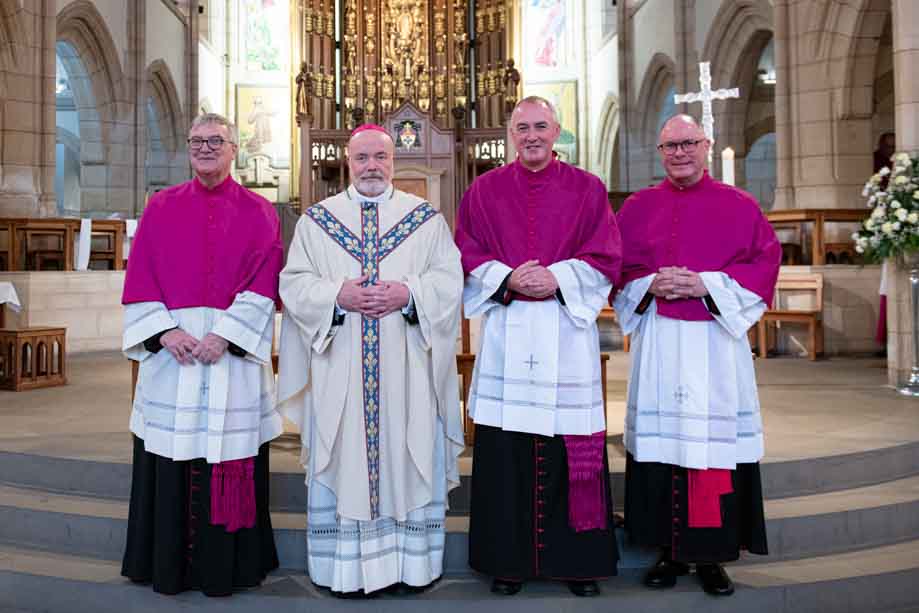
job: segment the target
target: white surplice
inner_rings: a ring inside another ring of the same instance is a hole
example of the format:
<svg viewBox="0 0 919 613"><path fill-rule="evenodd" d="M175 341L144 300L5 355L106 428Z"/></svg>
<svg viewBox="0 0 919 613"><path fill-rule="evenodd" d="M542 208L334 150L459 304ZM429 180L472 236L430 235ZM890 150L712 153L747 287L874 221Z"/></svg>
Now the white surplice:
<svg viewBox="0 0 919 613"><path fill-rule="evenodd" d="M764 451L762 423L751 350L746 333L758 320L767 307L760 297L745 289L723 272L702 272L700 276L720 312L712 321L685 321L658 316L654 300L641 316L634 312L654 280L654 273L626 284L614 302L623 334L632 334L631 363L625 430L625 448L640 462L659 462L697 469L719 468L734 469L737 463L758 462Z"/></svg>
<svg viewBox="0 0 919 613"><path fill-rule="evenodd" d="M558 281L565 305L554 298L541 301L512 301L507 307L490 300L512 269L500 262L492 260L477 267L467 278L463 294L465 314L470 318L481 316L482 341L476 360L469 400L468 413L475 423L514 431L553 436L557 434L586 435L605 430L598 335L596 320L609 295L611 284L602 274L581 260L569 259L548 266Z"/></svg>
<svg viewBox="0 0 919 613"><path fill-rule="evenodd" d="M274 379L270 361L275 309L273 300L246 290L238 295L227 310L203 307L168 310L162 302L145 302L126 305L123 350L127 357L140 363L130 424L131 431L144 441L146 451L175 460L202 458L214 463L256 456L260 445L279 436L283 429L281 417L275 408ZM243 358L226 353L213 365L180 365L166 349L153 354L144 349L143 341L158 333L177 326L199 340L211 332L237 345L248 353Z"/></svg>
<svg viewBox="0 0 919 613"><path fill-rule="evenodd" d="M280 342L279 401L282 413L301 428L302 462L306 470L309 499L307 519L308 567L312 581L338 591L375 590L399 581L412 585L428 584L442 573L446 493L459 483L457 458L463 447L455 357L462 275L461 260L445 220L418 197L391 188L377 198L365 198L350 187L300 218L279 286L285 306ZM419 323L410 325L399 311L374 322L355 313L347 313L341 326L332 326L337 296L344 281L362 276L362 260L378 249L389 253L373 263L381 280L398 280L408 285Z"/></svg>

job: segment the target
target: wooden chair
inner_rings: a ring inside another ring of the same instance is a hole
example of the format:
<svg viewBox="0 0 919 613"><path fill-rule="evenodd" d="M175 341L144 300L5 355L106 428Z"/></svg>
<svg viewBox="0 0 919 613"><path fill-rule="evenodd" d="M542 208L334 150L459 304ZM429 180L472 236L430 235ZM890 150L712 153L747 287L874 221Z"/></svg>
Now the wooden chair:
<svg viewBox="0 0 919 613"><path fill-rule="evenodd" d="M782 255L782 259L781 263L784 265L800 265L803 261L803 255L801 246L799 244L791 243L781 243Z"/></svg>
<svg viewBox="0 0 919 613"><path fill-rule="evenodd" d="M14 239L15 232L13 222L9 220L4 220L0 219L0 270L8 271L12 270L13 259Z"/></svg>
<svg viewBox="0 0 919 613"><path fill-rule="evenodd" d="M757 341L759 357L767 359L769 350L768 329L772 323L777 325L782 322L808 325L808 355L810 360L816 360L818 354L822 354L824 350L824 335L822 318L823 300L823 276L819 272L811 274L792 274L780 275L776 285L775 297L773 303L774 307L782 305L783 292L813 292L814 298L812 308L800 309L774 308L766 311L757 325Z"/></svg>
<svg viewBox="0 0 919 613"><path fill-rule="evenodd" d="M89 266L90 269L112 270L117 270L114 244L114 237L108 233L101 233L93 232L91 243ZM100 262L103 266L101 268L97 266Z"/></svg>
<svg viewBox="0 0 919 613"><path fill-rule="evenodd" d="M475 358L475 354L469 353L460 353L456 355L457 365L457 369L461 380L462 390L461 394L464 437L465 442L467 446L471 446L474 441L474 424L467 411L468 400L471 387Z"/></svg>
<svg viewBox="0 0 919 613"><path fill-rule="evenodd" d="M25 270L48 270L48 263L55 263L58 270L68 270L72 268L72 241L73 233L67 224L56 225L44 220L30 220L16 228L21 234L22 243L25 259Z"/></svg>
<svg viewBox="0 0 919 613"><path fill-rule="evenodd" d="M855 244L851 241L844 242L824 243L825 263L830 264L851 265L859 263L860 258L855 250Z"/></svg>
<svg viewBox="0 0 919 613"><path fill-rule="evenodd" d="M618 318L614 309L609 306L604 306L598 317L598 321L610 321L618 325ZM630 335L623 335L623 351L627 353L630 352Z"/></svg>
<svg viewBox="0 0 919 613"><path fill-rule="evenodd" d="M124 250L125 222L121 220L104 220L94 219L92 223L90 257L90 269L98 269L94 264L102 263L105 270L124 270Z"/></svg>

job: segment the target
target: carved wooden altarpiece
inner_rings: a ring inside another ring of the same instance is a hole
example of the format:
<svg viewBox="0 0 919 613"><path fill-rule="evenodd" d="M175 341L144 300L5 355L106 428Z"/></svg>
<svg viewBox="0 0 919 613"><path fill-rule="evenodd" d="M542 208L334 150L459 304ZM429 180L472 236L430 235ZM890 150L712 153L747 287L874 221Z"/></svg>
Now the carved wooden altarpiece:
<svg viewBox="0 0 919 613"><path fill-rule="evenodd" d="M494 156L504 153L506 114L518 97L519 74L507 56L510 4L505 0L339 0L337 14L335 0L302 0L299 6L299 65L294 100L299 129L301 209L347 186L345 147L350 130L360 123L371 122L387 126L397 143L417 139L409 146L396 147L396 176L418 188L421 177L427 189L440 182L440 208L452 225L456 202L475 175L504 161ZM476 157L480 151L489 157L483 162Z"/></svg>

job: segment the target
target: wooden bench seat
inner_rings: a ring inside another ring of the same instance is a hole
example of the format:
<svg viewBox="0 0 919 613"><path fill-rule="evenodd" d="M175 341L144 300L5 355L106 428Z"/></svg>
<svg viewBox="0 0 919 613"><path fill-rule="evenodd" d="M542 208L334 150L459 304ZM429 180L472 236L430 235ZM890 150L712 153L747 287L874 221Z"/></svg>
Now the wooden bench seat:
<svg viewBox="0 0 919 613"><path fill-rule="evenodd" d="M802 309L774 308L766 311L757 324L757 344L759 357L767 358L770 347L769 331L774 324L777 328L781 323L802 324L808 326L808 358L814 361L824 350L824 340L822 316L823 302L823 276L819 273L811 274L783 274L778 277L773 305L782 306L787 292L814 292L813 307Z"/></svg>

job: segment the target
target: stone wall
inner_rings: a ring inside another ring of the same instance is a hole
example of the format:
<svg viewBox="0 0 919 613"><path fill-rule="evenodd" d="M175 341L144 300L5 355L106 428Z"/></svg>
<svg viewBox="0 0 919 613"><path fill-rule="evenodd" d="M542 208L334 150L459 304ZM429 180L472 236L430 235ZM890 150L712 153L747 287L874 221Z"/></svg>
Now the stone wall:
<svg viewBox="0 0 919 613"><path fill-rule="evenodd" d="M125 271L58 272L44 271L40 272L0 272L0 281L9 281L14 285L22 306L21 312L17 314L6 308L6 326L13 328L44 326L67 327L67 353L104 350L117 350L121 348L123 317L121 298Z"/></svg>

